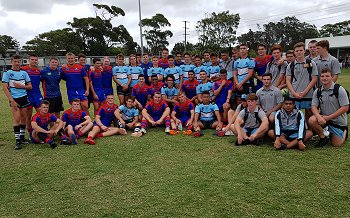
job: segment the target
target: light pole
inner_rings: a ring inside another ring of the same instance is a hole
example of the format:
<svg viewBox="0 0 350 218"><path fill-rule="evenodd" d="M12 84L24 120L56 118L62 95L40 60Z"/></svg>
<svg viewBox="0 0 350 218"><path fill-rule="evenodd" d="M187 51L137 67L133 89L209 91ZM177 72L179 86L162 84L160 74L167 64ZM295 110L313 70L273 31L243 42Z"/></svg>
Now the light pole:
<svg viewBox="0 0 350 218"><path fill-rule="evenodd" d="M141 3L140 1L142 0L138 0L139 8L139 22L140 32L140 36L141 52L141 57L143 57L143 37L142 30L141 15Z"/></svg>

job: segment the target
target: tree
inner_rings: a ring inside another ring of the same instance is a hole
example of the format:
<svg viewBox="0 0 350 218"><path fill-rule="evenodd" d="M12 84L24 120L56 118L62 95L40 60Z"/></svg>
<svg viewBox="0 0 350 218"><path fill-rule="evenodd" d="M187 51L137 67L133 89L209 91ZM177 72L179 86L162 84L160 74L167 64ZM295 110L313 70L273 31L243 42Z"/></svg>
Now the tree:
<svg viewBox="0 0 350 218"><path fill-rule="evenodd" d="M220 48L229 47L235 43L236 39L236 30L239 24L240 18L239 14L232 14L228 11L224 11L217 14L215 12L211 13L209 17L203 19L197 22L196 29L199 36L199 41L207 50L216 51L220 50Z"/></svg>
<svg viewBox="0 0 350 218"><path fill-rule="evenodd" d="M183 42L179 42L175 44L173 50L172 48L172 52L174 55L177 51L178 52L184 53L185 51L185 43ZM192 53L194 49L194 47L195 45L189 42L187 42L186 45L186 51L190 53Z"/></svg>
<svg viewBox="0 0 350 218"><path fill-rule="evenodd" d="M144 32L148 47L150 48L151 53L156 54L164 47L168 46L170 44L169 43L166 38L172 37L173 33L169 30L161 30L168 26L170 27L171 25L165 16L162 14L157 13L156 15L155 15L151 18L146 18L141 20L141 23L145 30Z"/></svg>
<svg viewBox="0 0 350 218"><path fill-rule="evenodd" d="M3 58L4 56L5 58L7 49L15 49L16 46L20 46L19 45L18 41L11 36L5 35L0 35L0 54L1 54Z"/></svg>
<svg viewBox="0 0 350 218"><path fill-rule="evenodd" d="M121 8L114 6L110 6L102 4L93 4L96 10L95 11L96 17L80 18L73 18L73 22L66 23L71 26L74 32L75 32L79 35L83 42L83 49L86 54L91 55L111 54L110 52L114 51L113 47L121 47L128 52L134 52L137 44L133 40L133 39L127 30L122 24L114 28L111 21L116 17L121 16L125 16L125 12Z"/></svg>
<svg viewBox="0 0 350 218"><path fill-rule="evenodd" d="M346 20L346 21L339 22L334 24L327 24L321 27L320 33L321 37L330 37L337 36L350 35L350 20Z"/></svg>
<svg viewBox="0 0 350 218"><path fill-rule="evenodd" d="M70 52L79 53L83 50L83 43L79 35L74 32L69 28L65 28L63 29L59 29L47 32L40 34L33 39L26 42L25 48L28 50L33 51L38 55L43 56L54 56L64 52L64 53L70 51Z"/></svg>
<svg viewBox="0 0 350 218"><path fill-rule="evenodd" d="M244 43L251 42L250 47L255 49L258 43L263 43L269 46L275 44L279 44L286 50L292 49L294 45L298 42L302 42L309 38L314 38L319 37L319 33L315 25L304 22L300 22L296 17L288 17L288 16L275 23L270 21L268 24L264 24L262 30L257 24L259 30L254 32L250 30L248 33L241 35L238 39L239 43Z"/></svg>

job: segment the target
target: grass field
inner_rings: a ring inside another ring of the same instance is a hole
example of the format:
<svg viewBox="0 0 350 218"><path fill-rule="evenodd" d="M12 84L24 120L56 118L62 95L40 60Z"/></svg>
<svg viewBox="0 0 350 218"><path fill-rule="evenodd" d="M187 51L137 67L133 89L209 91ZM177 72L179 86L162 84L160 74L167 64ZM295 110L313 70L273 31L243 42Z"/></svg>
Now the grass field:
<svg viewBox="0 0 350 218"><path fill-rule="evenodd" d="M18 151L14 150L12 119L5 96L1 93L0 165L0 217L7 217L183 217L260 217L264 216L285 217L350 217L350 147L348 142L341 148L326 147L316 150L310 142L305 152L300 152L296 150L276 151L272 148L272 144L266 144L259 147L255 146L237 147L233 145L234 137L219 138L212 135L208 130L201 139L182 135L173 136L165 135L162 129L150 130L143 138L133 138L129 136L116 136L97 140L97 144L92 146L81 143L74 146L60 146L53 150L46 145L37 145L31 144ZM343 71L340 82L350 91L350 71Z"/></svg>

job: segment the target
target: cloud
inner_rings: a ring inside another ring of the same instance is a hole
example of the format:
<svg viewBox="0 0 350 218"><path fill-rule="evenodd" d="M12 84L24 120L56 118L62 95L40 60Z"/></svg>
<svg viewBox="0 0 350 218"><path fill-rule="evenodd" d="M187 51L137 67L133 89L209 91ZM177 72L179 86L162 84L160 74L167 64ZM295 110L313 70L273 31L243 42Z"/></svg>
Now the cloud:
<svg viewBox="0 0 350 218"><path fill-rule="evenodd" d="M15 11L18 12L23 12L31 14L45 14L50 13L51 9L52 8L54 4L73 5L79 4L86 1L82 0L32 0L34 1L28 0L0 0L0 4L4 9L5 10L11 12Z"/></svg>

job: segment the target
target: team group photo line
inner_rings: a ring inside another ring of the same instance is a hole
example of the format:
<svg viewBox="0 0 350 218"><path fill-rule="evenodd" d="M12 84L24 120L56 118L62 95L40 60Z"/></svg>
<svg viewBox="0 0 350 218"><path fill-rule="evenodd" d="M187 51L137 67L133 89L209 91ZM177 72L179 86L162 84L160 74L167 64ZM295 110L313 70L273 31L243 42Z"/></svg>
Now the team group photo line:
<svg viewBox="0 0 350 218"><path fill-rule="evenodd" d="M121 53L116 56L116 65L112 66L109 58L92 58L92 66L86 64L86 56L80 53L77 57L72 53L66 53L66 62L60 65L58 57L51 57L48 65L41 70L38 66L38 55L29 54L29 64L23 67L21 57L15 54L11 58L11 69L4 72L2 77L3 91L9 101L9 107L13 116L14 148L18 150L27 143L47 144L53 149L59 144L67 145L76 144L80 141L94 146L98 138L116 135L126 135L129 129L132 137L141 137L146 134L149 127L164 127L166 134L172 135L183 134L196 137L200 137L207 133L204 129L213 129L213 135L220 137L235 136L234 145L260 145L263 140L271 140L276 151L294 148L304 151L309 139L318 140L314 147L322 147L328 144L337 147L343 145L348 136L347 115L349 108L349 92L336 82L342 73L339 61L328 52L330 46L327 40L316 41L312 39L307 46L302 42L296 43L292 50L284 51L278 43L269 47L264 44L257 45L257 58L249 58L248 53L249 49L247 44L241 44L230 50L223 50L218 53L205 52L195 55L177 52L170 56L168 48L163 48L160 57L146 54L128 55L129 65L125 65L126 59ZM70 109L64 110L60 86L61 80L65 82ZM88 113L91 105L93 109L93 114ZM25 138L27 130L30 138ZM272 55L267 54L268 49Z"/></svg>

